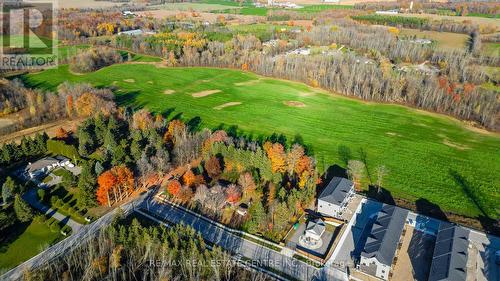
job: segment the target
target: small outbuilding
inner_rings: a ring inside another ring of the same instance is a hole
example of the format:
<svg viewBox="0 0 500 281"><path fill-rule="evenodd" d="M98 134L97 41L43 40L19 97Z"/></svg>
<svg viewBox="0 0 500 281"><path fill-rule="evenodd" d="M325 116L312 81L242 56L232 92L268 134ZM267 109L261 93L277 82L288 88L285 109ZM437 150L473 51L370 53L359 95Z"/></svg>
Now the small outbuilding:
<svg viewBox="0 0 500 281"><path fill-rule="evenodd" d="M306 229L304 234L305 238L308 238L314 240L321 240L321 237L325 231L326 228L323 220L318 218L318 219L313 220L308 222L306 226Z"/></svg>

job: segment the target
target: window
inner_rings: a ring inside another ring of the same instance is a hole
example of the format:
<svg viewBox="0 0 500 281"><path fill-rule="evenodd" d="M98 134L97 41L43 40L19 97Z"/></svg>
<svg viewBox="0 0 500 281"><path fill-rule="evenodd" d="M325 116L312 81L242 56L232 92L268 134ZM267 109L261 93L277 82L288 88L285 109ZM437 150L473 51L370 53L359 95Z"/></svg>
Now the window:
<svg viewBox="0 0 500 281"><path fill-rule="evenodd" d="M385 273L384 269L383 271L382 269L382 273Z"/></svg>

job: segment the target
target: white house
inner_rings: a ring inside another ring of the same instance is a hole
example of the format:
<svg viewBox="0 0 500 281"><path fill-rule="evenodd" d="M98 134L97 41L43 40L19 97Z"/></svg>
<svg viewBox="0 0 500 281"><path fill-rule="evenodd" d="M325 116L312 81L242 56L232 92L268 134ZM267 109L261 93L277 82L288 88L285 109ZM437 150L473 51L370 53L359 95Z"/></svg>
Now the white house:
<svg viewBox="0 0 500 281"><path fill-rule="evenodd" d="M334 177L323 191L322 191L317 200L317 212L323 215L331 217L340 218L342 215L350 200L354 194L354 183L347 179L338 177Z"/></svg>
<svg viewBox="0 0 500 281"><path fill-rule="evenodd" d="M52 157L46 157L41 159L40 159L33 163L29 163L26 168L26 171L30 178L35 178L35 177L43 175L47 173L56 167L60 166L60 161Z"/></svg>
<svg viewBox="0 0 500 281"><path fill-rule="evenodd" d="M407 210L391 205L384 204L381 210L377 213L377 217L372 227L361 254L359 265L360 270L365 273L384 280L388 280L392 265L401 236L408 214Z"/></svg>
<svg viewBox="0 0 500 281"><path fill-rule="evenodd" d="M133 12L129 11L123 11L122 14L124 16L135 16L135 14Z"/></svg>
<svg viewBox="0 0 500 281"><path fill-rule="evenodd" d="M47 174L55 168L58 167L67 167L71 168L75 167L68 158L61 156L57 156L55 157L45 157L40 159L33 163L29 163L25 169L27 175L31 178L42 176Z"/></svg>
<svg viewBox="0 0 500 281"><path fill-rule="evenodd" d="M380 15L396 15L400 12L397 10L388 10L386 11L376 11L375 14Z"/></svg>
<svg viewBox="0 0 500 281"><path fill-rule="evenodd" d="M323 220L321 219L316 219L312 221L310 221L307 223L305 231L304 236L307 239L311 239L316 241L321 240L322 235L325 231L325 224Z"/></svg>
<svg viewBox="0 0 500 281"><path fill-rule="evenodd" d="M135 36L143 35L145 33L144 31L140 29L135 29L137 30L131 30L119 32L118 35L122 35Z"/></svg>

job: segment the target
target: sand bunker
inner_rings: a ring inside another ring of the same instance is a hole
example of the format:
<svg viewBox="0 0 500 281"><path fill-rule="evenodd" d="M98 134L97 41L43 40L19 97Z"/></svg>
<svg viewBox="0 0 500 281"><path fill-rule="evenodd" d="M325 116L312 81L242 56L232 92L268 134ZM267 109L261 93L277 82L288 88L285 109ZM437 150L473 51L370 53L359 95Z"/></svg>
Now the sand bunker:
<svg viewBox="0 0 500 281"><path fill-rule="evenodd" d="M455 148L459 150L463 150L470 149L469 147L465 145L461 145L456 143L454 143L447 139L444 139L443 142L443 144L447 145L447 146Z"/></svg>
<svg viewBox="0 0 500 281"><path fill-rule="evenodd" d="M242 104L241 102L230 102L214 107L213 108L213 109L220 110L227 107L234 106Z"/></svg>
<svg viewBox="0 0 500 281"><path fill-rule="evenodd" d="M314 95L316 93L310 92L300 92L299 95L301 97L306 97Z"/></svg>
<svg viewBox="0 0 500 281"><path fill-rule="evenodd" d="M306 105L304 103L296 101L288 101L284 102L285 105L293 107L305 107Z"/></svg>
<svg viewBox="0 0 500 281"><path fill-rule="evenodd" d="M163 92L163 93L167 95L171 95L171 94L175 93L175 91L170 89L168 89Z"/></svg>
<svg viewBox="0 0 500 281"><path fill-rule="evenodd" d="M387 135L392 136L402 136L400 134L393 132L386 132Z"/></svg>
<svg viewBox="0 0 500 281"><path fill-rule="evenodd" d="M261 79L254 79L256 80L251 80L243 82L236 83L233 85L238 86L248 86L256 84L259 82L260 82Z"/></svg>
<svg viewBox="0 0 500 281"><path fill-rule="evenodd" d="M193 97L196 98L208 96L213 94L221 92L221 90L205 90L207 91L203 91L195 93L192 94Z"/></svg>
<svg viewBox="0 0 500 281"><path fill-rule="evenodd" d="M125 79L122 81L129 83L135 83L135 80L133 79Z"/></svg>

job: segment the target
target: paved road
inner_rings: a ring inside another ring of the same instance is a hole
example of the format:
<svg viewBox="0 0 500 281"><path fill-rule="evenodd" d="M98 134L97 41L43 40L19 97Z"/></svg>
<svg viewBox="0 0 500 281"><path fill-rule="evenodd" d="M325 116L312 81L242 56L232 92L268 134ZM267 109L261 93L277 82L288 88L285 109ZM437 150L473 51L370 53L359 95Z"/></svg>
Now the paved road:
<svg viewBox="0 0 500 281"><path fill-rule="evenodd" d="M57 220L71 227L74 233L78 232L83 226L83 225L73 220L69 217L62 214L53 209L46 206L39 201L37 196L36 189L33 188L29 190L24 194L23 194L22 198L32 206L40 211L44 214Z"/></svg>
<svg viewBox="0 0 500 281"><path fill-rule="evenodd" d="M69 237L61 241L9 271L0 276L0 280L20 280L25 270L32 270L49 263L61 255L66 253L89 239L94 238L102 228L107 226L111 223L119 209L121 209L125 215L130 213L139 205L140 205L151 192L150 191L123 205L119 208L113 210L92 223L81 227L79 231L74 233Z"/></svg>
<svg viewBox="0 0 500 281"><path fill-rule="evenodd" d="M251 260L252 264L262 267L272 268L299 280L316 280L320 279L327 280L328 277L321 274L327 274L326 272L298 260L245 239L230 232L205 219L196 216L166 203L160 203L152 200L143 202L141 209L154 216L175 224L183 223L192 226L195 230L199 231L206 240L219 246L234 254L239 254Z"/></svg>

